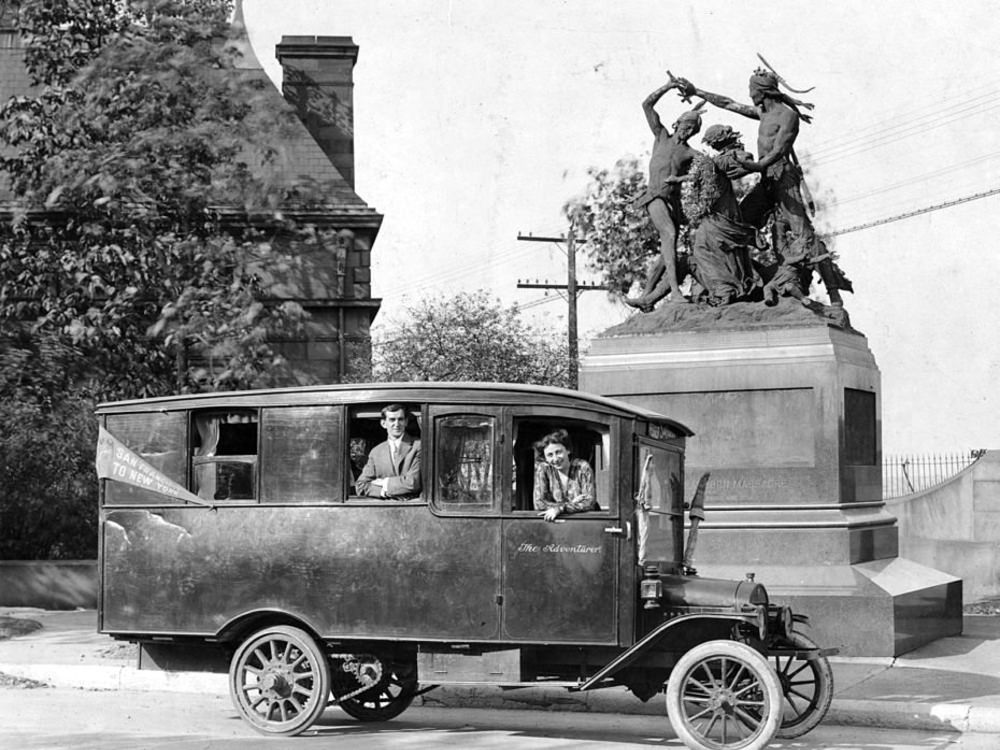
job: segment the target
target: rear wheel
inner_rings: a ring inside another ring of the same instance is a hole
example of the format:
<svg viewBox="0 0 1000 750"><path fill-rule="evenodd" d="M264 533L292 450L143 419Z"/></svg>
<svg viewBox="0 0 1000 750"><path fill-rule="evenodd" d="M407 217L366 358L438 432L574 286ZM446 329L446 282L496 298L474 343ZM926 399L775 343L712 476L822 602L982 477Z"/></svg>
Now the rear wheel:
<svg viewBox="0 0 1000 750"><path fill-rule="evenodd" d="M411 661L400 661L372 654L364 654L345 659L336 666L333 681L333 693L338 705L353 718L366 722L387 721L401 714L413 702L417 689L417 675L416 664Z"/></svg>
<svg viewBox="0 0 1000 750"><path fill-rule="evenodd" d="M673 669L668 680L666 697L667 711L674 730L685 745L693 750L763 750L773 738L781 720L781 688L777 677L765 658L746 644L733 641L718 640L700 644L683 655Z"/></svg>
<svg viewBox="0 0 1000 750"><path fill-rule="evenodd" d="M260 631L244 642L234 655L229 669L229 684L232 701L240 716L261 733L276 735L297 735L310 727L324 711L330 691L329 663L323 650L308 633L296 627L280 626Z"/></svg>
<svg viewBox="0 0 1000 750"><path fill-rule="evenodd" d="M772 658L783 694L782 721L776 736L785 739L796 738L810 731L822 721L830 706L833 694L833 674L827 658L818 654L810 659L776 654ZM818 649L817 645L809 638L799 633L792 633L788 640L794 649Z"/></svg>

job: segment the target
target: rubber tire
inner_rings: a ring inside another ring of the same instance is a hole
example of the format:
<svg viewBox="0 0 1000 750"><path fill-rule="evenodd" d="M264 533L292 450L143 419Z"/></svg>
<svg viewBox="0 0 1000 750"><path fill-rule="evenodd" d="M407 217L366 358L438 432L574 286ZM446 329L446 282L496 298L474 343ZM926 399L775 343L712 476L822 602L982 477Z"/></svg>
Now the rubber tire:
<svg viewBox="0 0 1000 750"><path fill-rule="evenodd" d="M366 722L374 722L387 721L397 717L410 706L416 694L418 682L415 662L404 677L400 675L399 664L375 656L383 665L383 679L375 686L353 698L337 701L337 705L349 715L359 721ZM398 688L398 692L392 692L393 687ZM333 681L336 690L338 680ZM388 702L382 703L388 697Z"/></svg>
<svg viewBox="0 0 1000 750"><path fill-rule="evenodd" d="M783 739L793 739L808 733L822 721L830 707L834 691L833 673L828 660L825 656L819 655L812 659L804 660L788 659L783 665L781 656L774 656L776 670L783 692L782 722L776 736ZM806 665L812 670L813 679L817 683L815 693L808 698L810 705L804 714L794 719L785 719L785 706L790 704L795 711L795 704L787 698L789 683ZM813 641L803 634L794 632L789 640L794 648L813 649L818 647ZM791 667L800 662L806 662L802 668Z"/></svg>
<svg viewBox="0 0 1000 750"><path fill-rule="evenodd" d="M676 735L691 750L763 750L773 739L781 721L781 703L783 698L778 677L765 658L750 646L736 641L718 640L700 644L684 654L673 668L667 683L666 700L667 713ZM762 717L753 734L733 742L723 742L704 737L693 725L688 716L683 698L687 684L694 673L707 663L715 662L721 659L736 662L749 671L753 680L758 683L762 691L763 705L750 709Z"/></svg>
<svg viewBox="0 0 1000 750"><path fill-rule="evenodd" d="M330 689L330 665L325 653L312 636L301 629L289 626L276 626L259 631L245 641L233 656L229 671L230 696L239 715L256 730L267 735L295 736L305 731L322 715L327 706ZM278 656L267 661L287 674L297 675L292 682L302 690L308 690L309 697L299 709L290 704L289 696L268 701L267 710L263 713L254 707L255 700L263 695L264 691L248 682L248 665L255 669L266 668L261 656L274 651ZM283 721L269 719L272 708L292 708L295 714ZM292 660L288 661L289 649L294 649L297 653ZM256 691L256 696L248 695L252 691Z"/></svg>

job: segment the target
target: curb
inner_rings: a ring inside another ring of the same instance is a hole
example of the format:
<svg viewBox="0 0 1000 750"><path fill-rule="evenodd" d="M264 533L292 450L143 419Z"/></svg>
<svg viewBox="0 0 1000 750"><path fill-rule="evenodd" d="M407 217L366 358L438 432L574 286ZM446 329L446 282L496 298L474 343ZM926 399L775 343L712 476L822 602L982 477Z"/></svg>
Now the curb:
<svg viewBox="0 0 1000 750"><path fill-rule="evenodd" d="M989 707L976 706L966 703L948 703L926 704L919 703L865 700L835 699L823 723L878 728L991 734L1000 733L1000 709Z"/></svg>
<svg viewBox="0 0 1000 750"><path fill-rule="evenodd" d="M503 689L491 686L442 686L418 698L416 704L425 707L461 708L484 708L665 716L663 701L657 695L644 704L623 688L612 688L584 693L571 693L562 688L540 687ZM124 665L112 666L13 663L0 665L0 672L17 677L33 679L53 687L98 690L158 691L226 695L228 691L228 675L220 673L154 671ZM839 699L835 698L823 724L960 733L1000 733L1000 709L963 703L921 703L892 701Z"/></svg>
<svg viewBox="0 0 1000 750"><path fill-rule="evenodd" d="M17 677L33 679L53 687L95 690L123 690L198 693L218 693L224 695L228 693L228 678L227 674L196 672L171 672L143 670L128 666L106 666L47 664L15 664L0 664L0 672Z"/></svg>

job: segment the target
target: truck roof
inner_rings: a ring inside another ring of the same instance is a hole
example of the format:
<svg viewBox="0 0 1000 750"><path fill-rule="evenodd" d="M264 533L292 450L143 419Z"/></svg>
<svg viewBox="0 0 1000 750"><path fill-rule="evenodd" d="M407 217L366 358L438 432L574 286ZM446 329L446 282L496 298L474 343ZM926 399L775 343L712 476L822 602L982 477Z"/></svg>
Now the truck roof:
<svg viewBox="0 0 1000 750"><path fill-rule="evenodd" d="M504 404L514 401L520 405L557 406L568 407L585 405L606 413L640 418L668 426L679 435L692 436L693 432L684 425L662 414L620 400L580 391L548 386L499 383L465 382L401 382L397 383L341 384L176 395L102 403L96 408L97 415L151 411L170 411L195 408L308 405L313 404L408 401L437 403Z"/></svg>

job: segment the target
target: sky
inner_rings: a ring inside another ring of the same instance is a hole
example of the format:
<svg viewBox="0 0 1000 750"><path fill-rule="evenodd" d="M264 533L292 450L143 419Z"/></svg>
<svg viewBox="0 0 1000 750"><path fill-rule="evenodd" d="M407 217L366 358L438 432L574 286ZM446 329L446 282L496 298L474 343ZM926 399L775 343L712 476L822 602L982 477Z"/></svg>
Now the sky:
<svg viewBox="0 0 1000 750"><path fill-rule="evenodd" d="M865 334L882 375L883 451L886 455L1000 448L1000 306L994 301L1000 276L995 216L1000 215L1000 194L857 231L842 231L1000 188L1000 16L991 2L970 0L948 11L937 1L807 3L773 0L769 3L570 0L244 0L249 39L271 78L281 82L274 50L282 35L351 36L360 49L354 77L356 191L385 218L372 254L373 295L384 300L377 324L400 317L407 304L432 295L484 288L559 335L566 325L567 304L554 293L516 288L519 280L566 282L565 256L556 244L517 241L518 234L559 235L568 231L561 206L586 188L588 167L608 167L625 155L647 160L652 139L640 103L672 73L748 104L746 81L762 54L794 88L816 88L800 97L815 104L813 124L802 126L796 148L822 207L816 227L827 234L857 292L844 298L854 327ZM580 297L580 344L632 312L590 290ZM756 122L713 109L704 121L730 124L755 143ZM669 93L658 107L664 122L671 122L685 107ZM596 279L578 259L579 278Z"/></svg>

